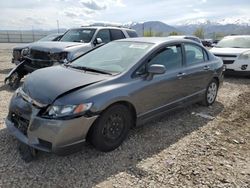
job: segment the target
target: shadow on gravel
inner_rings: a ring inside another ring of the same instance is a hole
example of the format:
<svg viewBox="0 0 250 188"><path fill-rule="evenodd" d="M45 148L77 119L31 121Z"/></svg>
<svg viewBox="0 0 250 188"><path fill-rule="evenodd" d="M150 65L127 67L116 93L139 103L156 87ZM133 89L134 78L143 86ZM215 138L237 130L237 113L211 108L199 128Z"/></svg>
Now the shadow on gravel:
<svg viewBox="0 0 250 188"><path fill-rule="evenodd" d="M6 90L7 91L11 91L9 87L10 86L5 85L1 85L0 88L0 92Z"/></svg>
<svg viewBox="0 0 250 188"><path fill-rule="evenodd" d="M16 90L11 89L9 86L4 84L5 83L0 81L0 92L2 91L6 91L13 92ZM20 83L20 87L23 83L23 82L22 80Z"/></svg>
<svg viewBox="0 0 250 188"><path fill-rule="evenodd" d="M7 68L9 69L4 69L0 70L0 74L7 74L13 69L11 68Z"/></svg>
<svg viewBox="0 0 250 188"><path fill-rule="evenodd" d="M174 112L168 113L163 116L157 118L157 119L137 128L132 129L127 140L117 150L107 153L103 153L95 150L93 147L86 143L80 152L70 155L62 157L51 154L39 153L38 159L30 163L26 164L21 160L16 148L17 143L13 137L8 135L6 129L2 129L0 132L1 167L0 173L3 179L11 181L14 186L16 181L18 183L15 185L26 186L28 182L30 187L39 186L45 187L49 186L56 187L80 187L92 187L106 180L112 176L116 175L122 172L140 178L147 176L147 172L138 167L141 162L159 153L189 134L206 125L210 120L192 114L192 112L202 112L215 117L223 111L224 107L221 103L216 102L212 107L208 108L196 104L191 106Z"/></svg>
<svg viewBox="0 0 250 188"><path fill-rule="evenodd" d="M248 84L246 85L250 84L250 75L249 77L245 76L238 76L226 75L224 79L224 81L229 82L235 84L240 84L244 85ZM243 82L244 80L244 84Z"/></svg>

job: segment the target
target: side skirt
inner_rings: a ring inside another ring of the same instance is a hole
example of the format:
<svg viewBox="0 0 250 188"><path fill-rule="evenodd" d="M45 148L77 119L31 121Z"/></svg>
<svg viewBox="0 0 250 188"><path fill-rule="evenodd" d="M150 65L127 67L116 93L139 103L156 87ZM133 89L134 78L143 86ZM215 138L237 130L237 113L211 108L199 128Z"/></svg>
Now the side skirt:
<svg viewBox="0 0 250 188"><path fill-rule="evenodd" d="M191 95L176 101L172 102L168 104L157 108L137 116L137 122L136 126L140 126L144 124L149 121L156 119L156 118L168 113L187 106L201 101L203 98L206 90L204 88L204 90L197 92Z"/></svg>

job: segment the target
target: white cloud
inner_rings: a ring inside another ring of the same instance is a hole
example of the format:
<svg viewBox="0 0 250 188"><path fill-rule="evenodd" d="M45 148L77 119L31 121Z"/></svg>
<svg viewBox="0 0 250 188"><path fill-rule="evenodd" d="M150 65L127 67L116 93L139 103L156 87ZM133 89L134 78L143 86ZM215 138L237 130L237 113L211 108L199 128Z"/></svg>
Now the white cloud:
<svg viewBox="0 0 250 188"><path fill-rule="evenodd" d="M5 1L0 1L1 12L0 21L0 28L3 29L22 29L34 27L35 28L51 29L56 28L56 20L59 20L60 26L66 28L73 27L96 20L101 20L111 22L125 23L129 21L138 21L138 22L155 20L164 21L168 24L174 24L182 20L204 18L213 19L217 18L220 19L233 16L248 16L250 7L249 0L239 0L236 2L232 0L211 1L205 0L180 0L182 1L170 0L166 1L162 0L155 1L149 0L98 0L25 0L20 3L20 0L9 0Z"/></svg>

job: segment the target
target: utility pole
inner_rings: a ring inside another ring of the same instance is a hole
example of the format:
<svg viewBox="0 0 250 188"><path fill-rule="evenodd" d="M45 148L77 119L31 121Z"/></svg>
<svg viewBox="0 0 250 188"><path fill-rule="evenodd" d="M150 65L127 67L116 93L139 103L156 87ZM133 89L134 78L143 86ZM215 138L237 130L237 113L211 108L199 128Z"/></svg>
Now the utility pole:
<svg viewBox="0 0 250 188"><path fill-rule="evenodd" d="M34 28L32 24L32 33L33 43L35 40Z"/></svg>
<svg viewBox="0 0 250 188"><path fill-rule="evenodd" d="M57 20L57 28L59 34L59 20Z"/></svg>
<svg viewBox="0 0 250 188"><path fill-rule="evenodd" d="M142 35L144 38L144 23L143 21L142 28Z"/></svg>

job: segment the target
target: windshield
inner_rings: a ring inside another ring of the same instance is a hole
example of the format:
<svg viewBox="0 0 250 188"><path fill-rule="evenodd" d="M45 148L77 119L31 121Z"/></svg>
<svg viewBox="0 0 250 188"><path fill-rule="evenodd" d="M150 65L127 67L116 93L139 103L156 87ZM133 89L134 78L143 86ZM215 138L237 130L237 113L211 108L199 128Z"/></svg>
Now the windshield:
<svg viewBox="0 0 250 188"><path fill-rule="evenodd" d="M216 47L227 48L250 48L250 37L228 37L224 38L220 41L218 43Z"/></svg>
<svg viewBox="0 0 250 188"><path fill-rule="evenodd" d="M139 61L147 52L153 44L149 43L147 43L131 42L116 41L107 44L90 52L83 56L75 60L70 66L73 67L83 67L87 68L100 70L112 73L119 73L124 71Z"/></svg>
<svg viewBox="0 0 250 188"><path fill-rule="evenodd" d="M67 42L80 42L89 43L91 40L95 32L95 29L74 29L67 31L62 37L60 40L60 41Z"/></svg>

